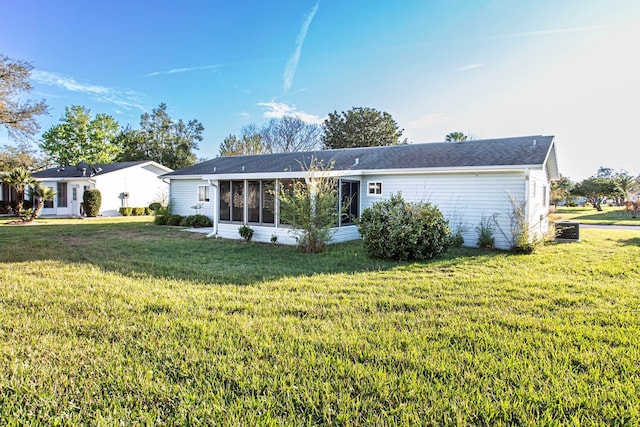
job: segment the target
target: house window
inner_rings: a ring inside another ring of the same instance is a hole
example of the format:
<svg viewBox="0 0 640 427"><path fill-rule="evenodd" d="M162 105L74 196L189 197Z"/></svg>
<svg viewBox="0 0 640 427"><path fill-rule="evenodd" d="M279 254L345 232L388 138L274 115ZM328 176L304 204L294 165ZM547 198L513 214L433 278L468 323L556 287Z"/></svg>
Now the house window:
<svg viewBox="0 0 640 427"><path fill-rule="evenodd" d="M382 195L382 182L368 182L368 195Z"/></svg>
<svg viewBox="0 0 640 427"><path fill-rule="evenodd" d="M247 182L247 222L261 224L274 224L275 220L274 210L275 204L275 195L274 193L275 185L274 181L262 181L256 180Z"/></svg>
<svg viewBox="0 0 640 427"><path fill-rule="evenodd" d="M275 223L275 181L262 181L262 187L261 191L262 195L261 212L262 216L261 221L262 223L271 224Z"/></svg>
<svg viewBox="0 0 640 427"><path fill-rule="evenodd" d="M231 212L230 195L231 181L221 181L219 184L219 217L221 221L231 221Z"/></svg>
<svg viewBox="0 0 640 427"><path fill-rule="evenodd" d="M353 224L355 219L359 217L359 189L360 183L357 181L342 180L340 187L340 206L341 210L344 209L344 212L339 223L342 225L349 225Z"/></svg>
<svg viewBox="0 0 640 427"><path fill-rule="evenodd" d="M43 208L45 208L50 209L54 207L53 201L52 199L50 200L45 200L43 204Z"/></svg>
<svg viewBox="0 0 640 427"><path fill-rule="evenodd" d="M208 202L210 201L209 192L209 186L207 185L199 185L198 188L198 202Z"/></svg>
<svg viewBox="0 0 640 427"><path fill-rule="evenodd" d="M72 188L72 201L77 201L77 187L75 186L73 187Z"/></svg>
<svg viewBox="0 0 640 427"><path fill-rule="evenodd" d="M219 207L219 217L221 221L244 222L244 181L220 181L219 188L220 188Z"/></svg>
<svg viewBox="0 0 640 427"><path fill-rule="evenodd" d="M232 181L232 187L231 185L232 193L232 221L239 222L244 222L244 181Z"/></svg>
<svg viewBox="0 0 640 427"><path fill-rule="evenodd" d="M61 183L57 183L57 206L58 208L62 207L66 207L68 206L67 202L68 198L67 191L67 183L63 182Z"/></svg>

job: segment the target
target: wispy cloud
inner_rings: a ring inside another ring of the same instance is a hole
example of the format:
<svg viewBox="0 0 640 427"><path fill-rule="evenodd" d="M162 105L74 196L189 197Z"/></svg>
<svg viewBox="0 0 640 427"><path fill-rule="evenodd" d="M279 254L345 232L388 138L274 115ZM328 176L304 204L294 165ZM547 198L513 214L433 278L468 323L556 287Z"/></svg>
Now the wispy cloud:
<svg viewBox="0 0 640 427"><path fill-rule="evenodd" d="M421 116L416 119L412 120L407 123L407 127L416 129L430 127L438 125L447 121L449 118L446 114L442 113L429 113Z"/></svg>
<svg viewBox="0 0 640 427"><path fill-rule="evenodd" d="M176 68L168 70L162 71L157 71L146 74L144 74L145 77L149 77L153 76L173 74L190 72L203 70L207 70L221 68L226 66L229 64L212 64L208 65Z"/></svg>
<svg viewBox="0 0 640 427"><path fill-rule="evenodd" d="M292 116L297 117L307 123L320 124L324 122L324 118L296 110L295 106L283 103L272 101L270 102L263 102L256 104L259 106L264 108L263 117L268 118L280 118L286 116Z"/></svg>
<svg viewBox="0 0 640 427"><path fill-rule="evenodd" d="M490 40L509 39L527 37L533 37L549 35L569 33L582 32L596 31L609 29L611 27L607 25L596 25L592 26L575 27L555 29L535 31L516 33L512 33L500 35L489 36L486 38Z"/></svg>
<svg viewBox="0 0 640 427"><path fill-rule="evenodd" d="M484 67L487 64L474 63L476 64L471 64L463 66L457 68L456 71L467 71L476 69Z"/></svg>
<svg viewBox="0 0 640 427"><path fill-rule="evenodd" d="M287 93L292 85L297 68L300 58L303 45L311 23L319 7L319 3L316 3L304 22L296 39L296 47L294 53L289 59L287 63L283 77L283 88L285 93Z"/></svg>
<svg viewBox="0 0 640 427"><path fill-rule="evenodd" d="M87 83L80 82L71 77L56 73L38 70L34 70L31 75L32 79L39 84L56 87L69 91L84 94L100 102L110 103L121 107L125 109L138 109L144 112L147 108L142 104L142 99L145 95L136 91L125 89L108 87Z"/></svg>

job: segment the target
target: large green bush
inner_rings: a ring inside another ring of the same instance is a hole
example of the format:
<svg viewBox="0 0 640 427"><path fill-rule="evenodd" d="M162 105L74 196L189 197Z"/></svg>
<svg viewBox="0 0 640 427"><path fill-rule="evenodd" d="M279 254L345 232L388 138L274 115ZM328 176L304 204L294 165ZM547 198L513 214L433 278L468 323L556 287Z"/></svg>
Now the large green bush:
<svg viewBox="0 0 640 427"><path fill-rule="evenodd" d="M145 215L145 207L133 207L132 210L132 215L135 216L141 216Z"/></svg>
<svg viewBox="0 0 640 427"><path fill-rule="evenodd" d="M172 214L168 216L166 221L166 225L173 226L180 226L183 218L181 215L173 214Z"/></svg>
<svg viewBox="0 0 640 427"><path fill-rule="evenodd" d="M95 217L99 215L101 204L101 192L97 189L90 189L83 192L83 204L85 215L88 217Z"/></svg>
<svg viewBox="0 0 640 427"><path fill-rule="evenodd" d="M192 215L182 218L180 222L181 226L197 228L202 227L209 227L213 225L212 221L207 216L199 214L195 214L197 215Z"/></svg>
<svg viewBox="0 0 640 427"><path fill-rule="evenodd" d="M119 213L123 216L131 216L132 214L132 209L134 208L128 207L120 207L119 209Z"/></svg>
<svg viewBox="0 0 640 427"><path fill-rule="evenodd" d="M386 200L375 203L369 208L364 210L358 222L359 231L362 237L365 250L369 256L385 259L406 260L420 260L429 259L441 253L446 251L451 242L449 225L438 208L430 203L406 203L399 192Z"/></svg>

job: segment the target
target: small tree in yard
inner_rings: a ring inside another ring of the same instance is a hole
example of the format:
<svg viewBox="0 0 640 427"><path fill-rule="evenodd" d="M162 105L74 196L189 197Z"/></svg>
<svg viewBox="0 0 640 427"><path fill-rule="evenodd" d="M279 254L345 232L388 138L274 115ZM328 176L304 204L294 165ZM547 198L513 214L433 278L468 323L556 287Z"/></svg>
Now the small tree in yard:
<svg viewBox="0 0 640 427"><path fill-rule="evenodd" d="M592 177L586 179L579 183L573 188L572 193L576 195L585 197L597 211L602 211L601 204L605 201L607 197L615 198L619 196L622 192L617 182L612 178Z"/></svg>
<svg viewBox="0 0 640 427"><path fill-rule="evenodd" d="M86 190L83 195L83 203L85 215L88 217L94 217L98 216L100 210L101 204L101 192L97 189L90 190Z"/></svg>
<svg viewBox="0 0 640 427"><path fill-rule="evenodd" d="M24 201L25 192L28 187L35 184L35 180L27 169L23 167L17 167L9 172L9 174L3 178L4 183L9 185L15 189L16 195L16 214L20 214Z"/></svg>
<svg viewBox="0 0 640 427"><path fill-rule="evenodd" d="M38 184L36 184L32 189L31 194L35 199L35 204L32 212L31 221L37 219L40 215L42 211L45 201L50 201L54 199L56 192L52 188Z"/></svg>
<svg viewBox="0 0 640 427"><path fill-rule="evenodd" d="M409 203L404 201L400 192L387 200L374 203L372 207L365 209L358 221L359 231L362 237L365 250L370 256L383 259L408 260L423 260L432 258L437 255L446 251L451 242L449 225L438 208L430 203Z"/></svg>
<svg viewBox="0 0 640 427"><path fill-rule="evenodd" d="M291 188L280 188L279 194L280 204L280 220L292 226L291 233L295 236L301 250L307 253L314 253L326 250L326 245L330 242L333 232L332 228L337 224L341 214L338 210L338 179L328 175L333 165L325 166L314 157L307 168L307 177L303 180L294 180ZM342 206L342 211L346 210L346 206Z"/></svg>

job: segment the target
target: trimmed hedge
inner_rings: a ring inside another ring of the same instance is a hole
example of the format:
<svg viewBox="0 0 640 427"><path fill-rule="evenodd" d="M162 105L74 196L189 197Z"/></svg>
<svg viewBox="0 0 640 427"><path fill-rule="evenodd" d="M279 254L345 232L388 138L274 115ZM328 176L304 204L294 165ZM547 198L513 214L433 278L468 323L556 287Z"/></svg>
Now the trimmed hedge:
<svg viewBox="0 0 640 427"><path fill-rule="evenodd" d="M376 258L400 260L420 260L429 259L446 251L451 242L449 225L438 208L434 205L429 203L409 203L404 201L400 193L391 195L390 199L374 203L371 207L364 210L358 222L359 231L363 239L364 248L368 255Z"/></svg>
<svg viewBox="0 0 640 427"><path fill-rule="evenodd" d="M90 189L83 192L83 206L86 217L95 217L99 215L101 204L101 192L97 189Z"/></svg>
<svg viewBox="0 0 640 427"><path fill-rule="evenodd" d="M186 227L198 228L203 227L211 227L213 224L211 219L204 215L192 215L184 217L180 215L175 214L169 215L160 215L160 214L155 217L154 222L157 225L179 226Z"/></svg>
<svg viewBox="0 0 640 427"><path fill-rule="evenodd" d="M143 207L133 207L132 210L132 215L135 216L141 216L145 215L145 208Z"/></svg>
<svg viewBox="0 0 640 427"><path fill-rule="evenodd" d="M146 207L120 207L119 209L119 213L123 216L138 216L151 215L153 212L150 208Z"/></svg>

